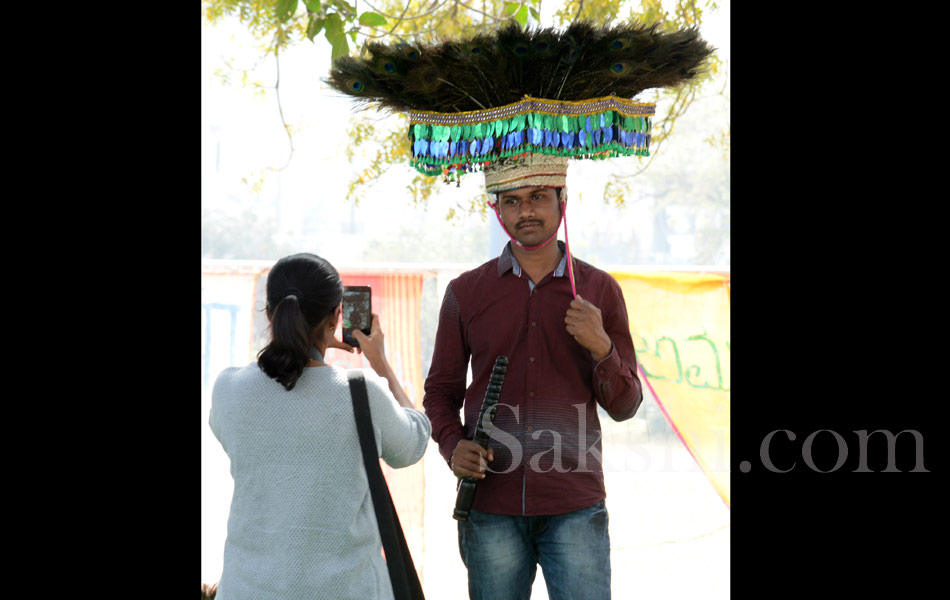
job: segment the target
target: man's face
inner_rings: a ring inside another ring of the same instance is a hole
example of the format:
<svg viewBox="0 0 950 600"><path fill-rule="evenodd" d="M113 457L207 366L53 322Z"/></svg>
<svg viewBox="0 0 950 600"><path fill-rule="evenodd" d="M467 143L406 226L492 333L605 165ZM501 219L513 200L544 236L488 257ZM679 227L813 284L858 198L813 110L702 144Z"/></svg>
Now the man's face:
<svg viewBox="0 0 950 600"><path fill-rule="evenodd" d="M513 237L524 246L535 246L548 240L556 231L560 224L561 211L555 188L539 186L529 186L503 192L498 195L498 207L502 222Z"/></svg>

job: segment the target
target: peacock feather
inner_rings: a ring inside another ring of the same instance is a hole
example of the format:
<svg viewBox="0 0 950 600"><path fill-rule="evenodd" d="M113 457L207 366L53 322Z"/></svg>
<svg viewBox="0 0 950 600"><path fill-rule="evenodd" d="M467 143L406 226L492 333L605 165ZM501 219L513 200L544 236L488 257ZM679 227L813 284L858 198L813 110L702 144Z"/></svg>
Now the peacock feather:
<svg viewBox="0 0 950 600"><path fill-rule="evenodd" d="M560 30L553 28L522 29L513 22L491 33L431 44L367 44L364 58L344 56L335 60L326 82L334 89L353 98L356 104L409 113L410 164L422 174L455 177L528 154L576 158L602 159L614 156L648 156L655 104L632 99L644 90L678 85L700 74L705 60L713 51L693 28L667 33L656 26L637 23L598 26L583 20Z"/></svg>
<svg viewBox="0 0 950 600"><path fill-rule="evenodd" d="M598 26L581 20L562 30L554 28L522 28L512 22L490 33L459 40L448 40L426 45L372 43L367 45L367 57L341 57L334 62L326 82L334 89L353 98L360 104L373 104L397 112L411 111L452 112L482 110L515 102L526 96L565 101L576 101L610 95L630 99L645 90L679 85L702 72L704 61L714 51L693 28L667 33L654 24L628 23Z"/></svg>

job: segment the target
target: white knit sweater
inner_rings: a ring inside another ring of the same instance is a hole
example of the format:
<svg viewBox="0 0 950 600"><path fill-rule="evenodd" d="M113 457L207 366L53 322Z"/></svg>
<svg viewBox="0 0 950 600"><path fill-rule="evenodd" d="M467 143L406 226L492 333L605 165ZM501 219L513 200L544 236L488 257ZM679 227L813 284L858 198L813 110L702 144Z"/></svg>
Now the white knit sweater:
<svg viewBox="0 0 950 600"><path fill-rule="evenodd" d="M213 391L209 425L229 457L234 486L224 551L223 571L217 594L217 600L386 599L393 598L361 452L345 369L333 367L308 367L290 392L263 373L255 362L245 367L229 367L218 376ZM432 428L426 416L420 411L399 406L383 378L368 370L364 371L376 442L381 457L393 468L409 466L423 457Z"/></svg>

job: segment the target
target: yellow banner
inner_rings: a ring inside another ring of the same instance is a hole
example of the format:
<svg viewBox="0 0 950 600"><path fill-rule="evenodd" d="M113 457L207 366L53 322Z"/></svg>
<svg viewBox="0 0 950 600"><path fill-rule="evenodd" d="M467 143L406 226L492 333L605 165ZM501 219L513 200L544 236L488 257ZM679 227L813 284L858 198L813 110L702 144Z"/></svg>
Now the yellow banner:
<svg viewBox="0 0 950 600"><path fill-rule="evenodd" d="M730 281L728 275L708 273L653 272L611 272L622 288L627 307L631 331L639 365L641 381L653 394L663 414L726 504L730 501L729 469L730 447Z"/></svg>

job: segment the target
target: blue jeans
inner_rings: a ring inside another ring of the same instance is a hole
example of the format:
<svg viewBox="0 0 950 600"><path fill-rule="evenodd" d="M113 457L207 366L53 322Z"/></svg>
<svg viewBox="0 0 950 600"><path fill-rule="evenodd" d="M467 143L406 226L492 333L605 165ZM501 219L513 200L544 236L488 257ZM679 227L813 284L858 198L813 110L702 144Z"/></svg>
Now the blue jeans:
<svg viewBox="0 0 950 600"><path fill-rule="evenodd" d="M610 600L610 547L608 531L608 513L602 501L592 506L565 514L529 517L491 514L472 510L467 521L458 523L460 555L468 571L468 587L470 600L526 600L530 598L537 565L541 565L550 600Z"/></svg>

